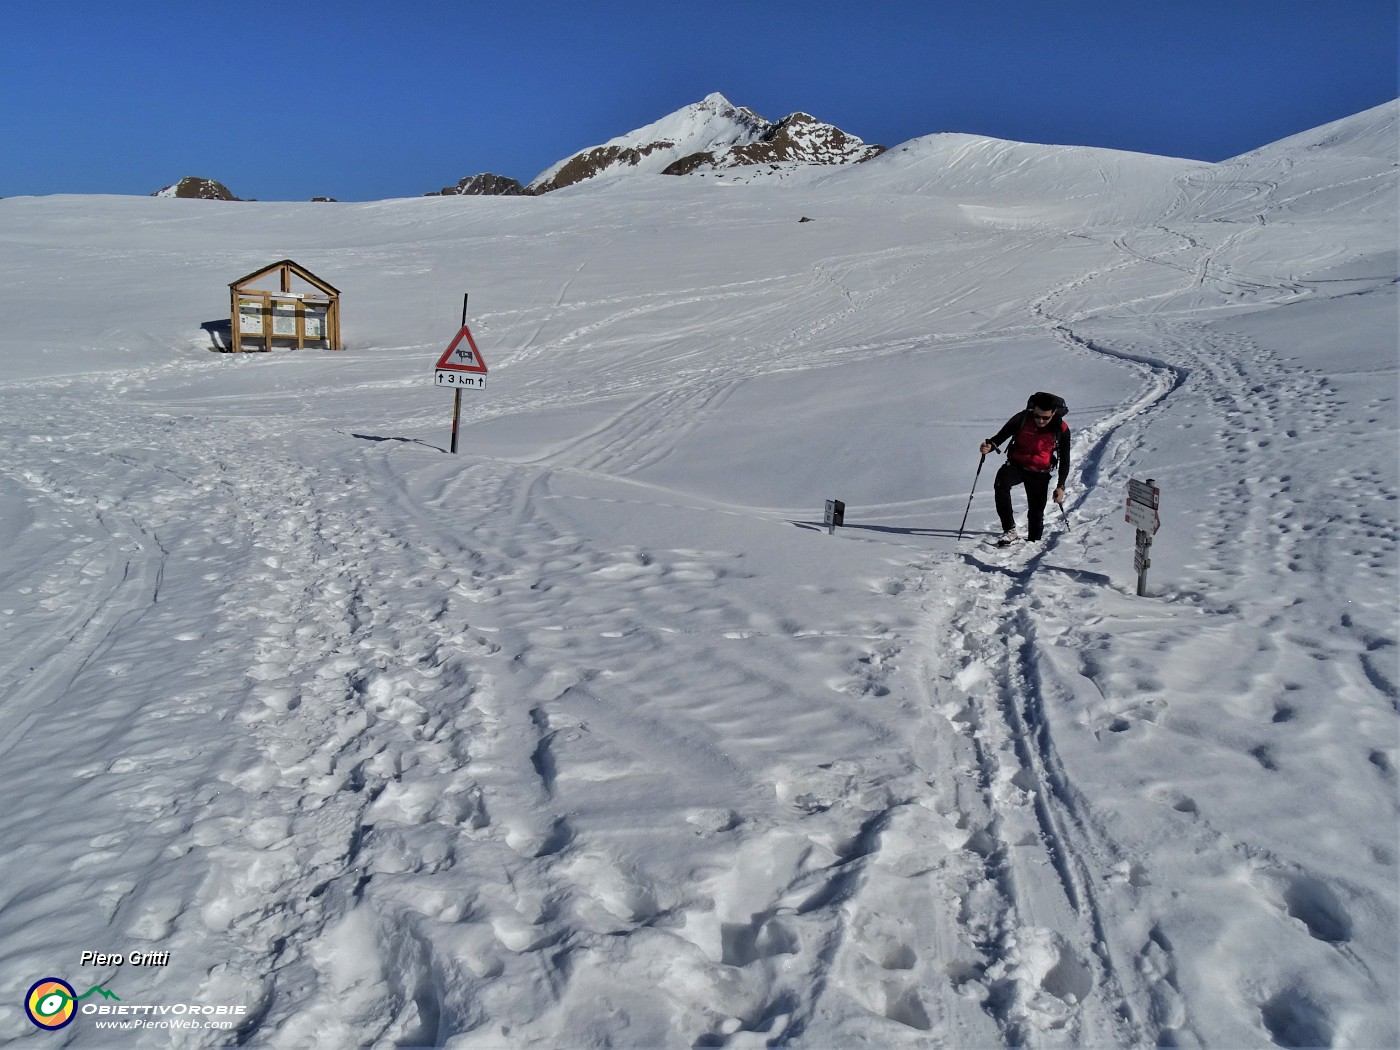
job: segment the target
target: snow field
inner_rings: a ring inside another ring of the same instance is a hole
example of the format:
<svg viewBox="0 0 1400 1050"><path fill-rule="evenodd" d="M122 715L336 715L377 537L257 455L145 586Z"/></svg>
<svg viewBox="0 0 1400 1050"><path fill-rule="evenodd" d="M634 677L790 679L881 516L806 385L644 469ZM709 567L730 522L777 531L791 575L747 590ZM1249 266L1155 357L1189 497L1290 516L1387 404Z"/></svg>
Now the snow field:
<svg viewBox="0 0 1400 1050"><path fill-rule="evenodd" d="M1384 1045L1395 1042L1397 787L1394 105L1218 166L936 136L824 178L721 190L700 180L645 178L524 201L461 198L339 206L61 198L0 202L1 421L1 767L12 801L0 818L0 950L6 972L108 981L125 999L247 1005L239 1040L256 1045L659 1046ZM990 554L992 456L958 542L978 445L1037 388L1066 396L1076 437L1067 531L1052 507L1042 548ZM225 313L227 280L288 254L344 290L347 352L214 356L198 324ZM465 398L461 454L445 456L450 399L430 385L430 362L455 332L464 289L492 385ZM1121 521L1126 478L1153 476L1164 491L1148 599L1134 597L1131 528ZM169 950L168 970L76 970L81 950ZM130 1045L217 1045L211 1032L130 1034ZM820 507L845 498L848 527L826 535ZM0 1007L0 1032L26 1031L16 995ZM78 1020L72 1045L101 1041Z"/></svg>

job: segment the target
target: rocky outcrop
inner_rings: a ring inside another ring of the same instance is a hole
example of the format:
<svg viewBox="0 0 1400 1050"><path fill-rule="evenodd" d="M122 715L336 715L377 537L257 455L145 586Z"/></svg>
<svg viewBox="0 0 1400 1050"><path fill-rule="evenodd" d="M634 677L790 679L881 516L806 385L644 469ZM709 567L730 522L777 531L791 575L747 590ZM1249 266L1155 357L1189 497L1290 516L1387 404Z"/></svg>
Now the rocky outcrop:
<svg viewBox="0 0 1400 1050"><path fill-rule="evenodd" d="M545 193L591 179L608 169L629 168L638 169L645 159L660 152L675 148L673 142L663 140L634 146L612 145L601 146L578 154L568 159L546 180L532 183L530 192L537 194Z"/></svg>
<svg viewBox="0 0 1400 1050"><path fill-rule="evenodd" d="M210 179L198 177L185 177L177 183L154 192L150 196L159 197L235 201L240 199L235 196L220 182Z"/></svg>
<svg viewBox="0 0 1400 1050"><path fill-rule="evenodd" d="M425 194L425 196L478 195L496 195L515 196L528 194L526 188L516 179L491 173L483 173L464 178L454 186L450 186Z"/></svg>
<svg viewBox="0 0 1400 1050"><path fill-rule="evenodd" d="M663 174L682 175L705 169L712 170L762 164L835 164L856 163L873 158L885 151L883 146L868 144L834 126L819 121L809 114L797 112L773 124L758 141L733 146L723 150L699 152L680 159L663 170Z"/></svg>

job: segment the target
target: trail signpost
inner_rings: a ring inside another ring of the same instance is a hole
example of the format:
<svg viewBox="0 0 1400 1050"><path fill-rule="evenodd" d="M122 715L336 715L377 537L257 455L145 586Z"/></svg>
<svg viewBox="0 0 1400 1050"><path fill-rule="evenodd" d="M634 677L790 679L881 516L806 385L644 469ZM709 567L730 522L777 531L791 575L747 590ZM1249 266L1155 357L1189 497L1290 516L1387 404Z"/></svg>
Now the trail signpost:
<svg viewBox="0 0 1400 1050"><path fill-rule="evenodd" d="M845 505L843 501L834 499L826 500L823 524L827 526L829 535L834 533L835 529L844 525L844 517Z"/></svg>
<svg viewBox="0 0 1400 1050"><path fill-rule="evenodd" d="M454 388L454 403L451 435L450 452L456 454L462 389L484 389L488 370L486 365L466 323L468 295L464 295L461 329L438 360L435 369L435 385Z"/></svg>
<svg viewBox="0 0 1400 1050"><path fill-rule="evenodd" d="M1138 574L1137 596L1146 596L1146 570L1151 566L1150 551L1154 535L1160 526L1159 510L1160 502L1160 489L1156 487L1153 478L1142 481L1131 479L1128 484L1127 506L1125 520L1136 527L1135 568Z"/></svg>

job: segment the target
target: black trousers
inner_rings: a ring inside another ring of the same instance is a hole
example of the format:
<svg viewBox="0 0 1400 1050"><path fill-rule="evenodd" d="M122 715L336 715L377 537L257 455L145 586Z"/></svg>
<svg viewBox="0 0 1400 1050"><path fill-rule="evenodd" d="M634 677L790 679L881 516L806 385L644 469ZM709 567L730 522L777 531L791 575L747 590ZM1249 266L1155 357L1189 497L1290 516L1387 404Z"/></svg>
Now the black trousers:
<svg viewBox="0 0 1400 1050"><path fill-rule="evenodd" d="M1029 471L1009 461L1000 467L995 477L994 487L995 507L1004 532L1014 528L1015 522L1011 499L1011 489L1024 484L1028 507L1028 525L1027 538L1032 541L1041 539L1043 531L1044 513L1049 494L1051 478L1050 472Z"/></svg>

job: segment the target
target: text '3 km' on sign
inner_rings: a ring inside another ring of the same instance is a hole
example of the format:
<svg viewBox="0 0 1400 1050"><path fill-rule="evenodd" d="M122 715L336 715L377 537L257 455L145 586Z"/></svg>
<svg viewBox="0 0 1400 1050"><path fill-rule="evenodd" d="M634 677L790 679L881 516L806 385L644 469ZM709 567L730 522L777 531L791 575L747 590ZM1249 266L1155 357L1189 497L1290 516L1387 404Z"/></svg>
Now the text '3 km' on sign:
<svg viewBox="0 0 1400 1050"><path fill-rule="evenodd" d="M435 385L461 389L484 389L487 375L487 367L468 328L465 324L439 359L435 367Z"/></svg>

